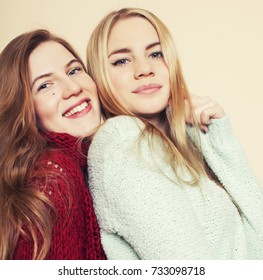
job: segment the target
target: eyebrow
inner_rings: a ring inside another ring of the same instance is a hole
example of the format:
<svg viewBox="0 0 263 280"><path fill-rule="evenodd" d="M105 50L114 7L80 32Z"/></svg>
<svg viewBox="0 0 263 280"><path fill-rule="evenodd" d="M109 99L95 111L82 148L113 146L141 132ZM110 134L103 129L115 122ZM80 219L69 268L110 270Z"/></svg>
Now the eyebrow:
<svg viewBox="0 0 263 280"><path fill-rule="evenodd" d="M130 53L131 51L131 49L127 48L121 48L123 49L118 49L111 52L108 56L108 58L113 55L116 54L126 53ZM148 50L156 46L159 46L160 44L160 42L155 42L150 44L144 49Z"/></svg>
<svg viewBox="0 0 263 280"><path fill-rule="evenodd" d="M37 76L33 81L31 84L31 89L32 89L35 83L39 80L43 78L49 77L52 76L53 73L45 73L45 74ZM76 62L81 63L79 60L74 58L75 59L70 60L65 66L65 69L69 67L72 64Z"/></svg>
<svg viewBox="0 0 263 280"><path fill-rule="evenodd" d="M46 77L49 77L53 74L51 73L47 73L36 77L31 84L31 89L32 89L35 83L39 80Z"/></svg>

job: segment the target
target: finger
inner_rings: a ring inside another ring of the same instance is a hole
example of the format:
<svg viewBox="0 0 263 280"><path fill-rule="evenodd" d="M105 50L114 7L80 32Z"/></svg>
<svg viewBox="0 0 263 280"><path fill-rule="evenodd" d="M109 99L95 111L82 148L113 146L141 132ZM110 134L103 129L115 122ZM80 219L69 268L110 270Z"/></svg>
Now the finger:
<svg viewBox="0 0 263 280"><path fill-rule="evenodd" d="M210 111L209 108L212 107L216 106L216 104L212 99L204 97L205 98L196 97L198 98L194 98L193 105L194 114L199 125L203 123L204 124L210 124L210 115L209 116ZM194 123L192 114L191 113L191 109L190 104L188 100L185 100L185 118L187 123L192 124ZM211 113L212 114L214 114L213 110ZM202 120L201 118L202 115Z"/></svg>
<svg viewBox="0 0 263 280"><path fill-rule="evenodd" d="M214 102L213 101L209 101L205 103L202 103L204 104L198 106L194 108L194 113L196 117L198 123L201 124L203 121L206 125L209 122L210 118L210 113L214 114L213 110L211 113L210 108L216 106Z"/></svg>
<svg viewBox="0 0 263 280"><path fill-rule="evenodd" d="M208 132L209 128L207 125L201 125L199 126L202 131L206 133Z"/></svg>
<svg viewBox="0 0 263 280"><path fill-rule="evenodd" d="M211 116L209 112L209 110L210 108L207 109L201 112L200 117L200 124L205 125L210 125L211 123Z"/></svg>
<svg viewBox="0 0 263 280"><path fill-rule="evenodd" d="M216 103L213 105L211 104L204 109L201 113L200 118L202 123L207 121L209 117L210 121L212 119L217 119L221 118L225 115L224 111L222 107Z"/></svg>
<svg viewBox="0 0 263 280"><path fill-rule="evenodd" d="M212 100L200 106L195 108L194 111L196 115L198 120L201 122L201 117L202 115L202 120L205 122L209 120L210 119L217 119L223 117L225 114L223 108L218 104Z"/></svg>

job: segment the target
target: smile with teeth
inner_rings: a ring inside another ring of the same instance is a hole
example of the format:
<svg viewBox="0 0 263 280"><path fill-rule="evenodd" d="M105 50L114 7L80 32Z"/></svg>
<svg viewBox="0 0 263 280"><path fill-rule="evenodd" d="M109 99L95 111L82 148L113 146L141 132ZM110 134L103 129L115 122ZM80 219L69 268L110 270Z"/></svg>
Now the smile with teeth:
<svg viewBox="0 0 263 280"><path fill-rule="evenodd" d="M85 101L83 103L75 107L65 114L64 115L65 117L69 117L77 113L82 111L86 108L88 107L88 103L89 102Z"/></svg>

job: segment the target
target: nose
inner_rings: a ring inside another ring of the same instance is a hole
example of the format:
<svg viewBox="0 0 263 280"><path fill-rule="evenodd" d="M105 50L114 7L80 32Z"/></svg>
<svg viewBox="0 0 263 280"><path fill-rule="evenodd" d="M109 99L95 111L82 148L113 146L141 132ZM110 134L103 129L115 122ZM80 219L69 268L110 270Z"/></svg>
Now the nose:
<svg viewBox="0 0 263 280"><path fill-rule="evenodd" d="M67 76L63 81L63 98L66 99L70 98L71 96L80 94L82 90L82 88L78 82L71 78L72 77Z"/></svg>
<svg viewBox="0 0 263 280"><path fill-rule="evenodd" d="M154 76L155 74L152 64L148 59L144 58L139 60L138 60L135 65L134 73L134 77L135 79L139 79L143 77Z"/></svg>

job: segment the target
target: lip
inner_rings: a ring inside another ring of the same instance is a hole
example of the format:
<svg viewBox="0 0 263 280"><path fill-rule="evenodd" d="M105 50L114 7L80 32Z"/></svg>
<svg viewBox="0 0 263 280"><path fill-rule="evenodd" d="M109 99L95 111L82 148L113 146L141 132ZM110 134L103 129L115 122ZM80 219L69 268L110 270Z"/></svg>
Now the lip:
<svg viewBox="0 0 263 280"><path fill-rule="evenodd" d="M132 91L132 93L137 94L150 94L155 92L162 88L162 86L158 84L147 84L149 85L144 85L139 87Z"/></svg>
<svg viewBox="0 0 263 280"><path fill-rule="evenodd" d="M87 102L88 103L88 107L83 110L84 111L87 111L87 109L90 109L88 110L89 112L91 108L90 100L91 101L89 98L84 98L80 100L66 109L62 114L63 117L65 117L65 113L66 114L72 110L74 108L80 105L84 102ZM80 112L81 114L82 112L82 111ZM78 113L75 114L78 115Z"/></svg>

